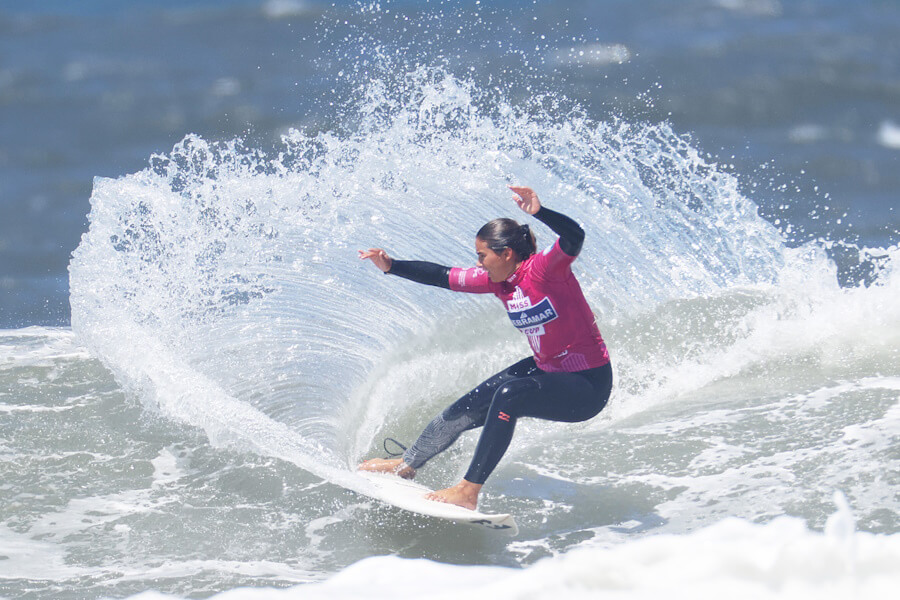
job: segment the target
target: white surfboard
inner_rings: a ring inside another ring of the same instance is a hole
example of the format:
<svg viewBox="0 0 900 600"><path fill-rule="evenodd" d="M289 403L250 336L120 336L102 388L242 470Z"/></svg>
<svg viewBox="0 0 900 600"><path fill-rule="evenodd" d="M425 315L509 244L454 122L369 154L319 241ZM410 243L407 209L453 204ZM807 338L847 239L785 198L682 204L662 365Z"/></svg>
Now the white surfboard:
<svg viewBox="0 0 900 600"><path fill-rule="evenodd" d="M485 528L514 535L518 534L518 528L513 517L508 514L489 514L446 503L426 499L425 495L433 491L425 486L399 477L395 475L360 471L356 473L372 485L354 489L368 496L410 512Z"/></svg>

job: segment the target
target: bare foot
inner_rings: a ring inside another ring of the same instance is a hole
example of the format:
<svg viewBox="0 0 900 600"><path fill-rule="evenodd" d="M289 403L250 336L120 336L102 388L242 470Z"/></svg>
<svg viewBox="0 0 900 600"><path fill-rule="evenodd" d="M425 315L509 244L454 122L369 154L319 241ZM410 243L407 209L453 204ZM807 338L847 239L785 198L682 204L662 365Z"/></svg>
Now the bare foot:
<svg viewBox="0 0 900 600"><path fill-rule="evenodd" d="M392 459L371 459L364 462L357 467L358 470L362 471L391 474L397 475L405 479L411 479L416 475L416 470L404 463L401 457Z"/></svg>
<svg viewBox="0 0 900 600"><path fill-rule="evenodd" d="M426 495L426 499L457 505L471 510L475 510L482 484L475 484L464 479L459 483L452 487L430 493Z"/></svg>

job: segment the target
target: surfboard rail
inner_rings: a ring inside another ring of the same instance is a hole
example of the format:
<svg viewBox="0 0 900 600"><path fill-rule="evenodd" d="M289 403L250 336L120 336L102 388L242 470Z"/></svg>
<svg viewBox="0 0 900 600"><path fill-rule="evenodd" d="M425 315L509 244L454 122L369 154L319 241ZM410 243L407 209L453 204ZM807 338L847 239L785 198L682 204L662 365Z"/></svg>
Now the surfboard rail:
<svg viewBox="0 0 900 600"><path fill-rule="evenodd" d="M425 495L433 491L424 485L389 474L366 472L357 472L358 476L369 484L354 490L367 496L409 512L479 527L512 535L518 534L518 527L513 516L509 514L497 514L480 512L455 505L426 499Z"/></svg>

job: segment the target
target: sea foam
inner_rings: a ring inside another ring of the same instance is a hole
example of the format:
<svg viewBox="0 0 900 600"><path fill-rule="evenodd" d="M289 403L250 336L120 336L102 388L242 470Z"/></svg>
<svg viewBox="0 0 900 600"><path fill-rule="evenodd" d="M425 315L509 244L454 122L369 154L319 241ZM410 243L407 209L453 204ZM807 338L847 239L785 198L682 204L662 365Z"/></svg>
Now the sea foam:
<svg viewBox="0 0 900 600"><path fill-rule="evenodd" d="M258 598L291 598L340 600L348 597L393 600L424 598L522 599L591 598L615 597L625 599L674 598L833 599L890 597L900 583L900 535L877 535L855 531L853 515L841 493L834 493L838 509L828 520L823 532L810 530L801 519L782 517L761 525L738 519L727 519L689 534L651 536L609 547L582 546L561 556L545 559L526 569L448 565L422 559L405 559L387 556L367 558L354 564L321 583L310 583L288 589L235 589L213 597L224 600L254 600ZM136 597L144 600L169 597L149 591Z"/></svg>

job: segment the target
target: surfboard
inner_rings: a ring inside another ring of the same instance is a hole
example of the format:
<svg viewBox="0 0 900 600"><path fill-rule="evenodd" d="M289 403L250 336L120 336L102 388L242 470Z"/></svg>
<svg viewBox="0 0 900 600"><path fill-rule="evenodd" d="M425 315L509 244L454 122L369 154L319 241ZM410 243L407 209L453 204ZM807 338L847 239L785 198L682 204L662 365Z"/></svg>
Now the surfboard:
<svg viewBox="0 0 900 600"><path fill-rule="evenodd" d="M396 475L357 471L357 475L366 480L371 485L357 489L360 493L412 513L433 517L513 535L518 534L518 528L512 515L485 513L446 503L426 499L425 495L433 491L424 485L401 478Z"/></svg>

